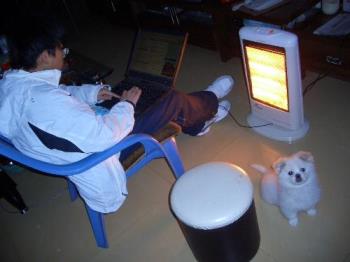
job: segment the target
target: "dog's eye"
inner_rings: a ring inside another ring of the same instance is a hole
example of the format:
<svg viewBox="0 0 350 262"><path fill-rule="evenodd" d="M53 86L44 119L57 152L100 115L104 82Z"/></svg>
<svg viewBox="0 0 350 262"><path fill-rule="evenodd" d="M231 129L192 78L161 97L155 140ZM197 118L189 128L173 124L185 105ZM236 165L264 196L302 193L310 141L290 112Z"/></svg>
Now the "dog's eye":
<svg viewBox="0 0 350 262"><path fill-rule="evenodd" d="M288 175L292 176L294 174L293 171L289 171L288 174Z"/></svg>
<svg viewBox="0 0 350 262"><path fill-rule="evenodd" d="M305 168L301 168L300 170L301 172L305 172L306 171Z"/></svg>

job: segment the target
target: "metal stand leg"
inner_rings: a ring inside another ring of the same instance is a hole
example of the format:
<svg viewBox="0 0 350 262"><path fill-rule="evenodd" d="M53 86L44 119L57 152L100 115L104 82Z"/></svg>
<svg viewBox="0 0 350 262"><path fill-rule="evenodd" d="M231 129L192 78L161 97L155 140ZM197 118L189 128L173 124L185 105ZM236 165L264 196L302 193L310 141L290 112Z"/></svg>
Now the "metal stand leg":
<svg viewBox="0 0 350 262"><path fill-rule="evenodd" d="M23 214L24 214L28 211L28 207L27 207L18 191L16 189L16 185L14 181L3 171L5 170L0 169L0 198L2 197L4 198L11 204L15 207Z"/></svg>

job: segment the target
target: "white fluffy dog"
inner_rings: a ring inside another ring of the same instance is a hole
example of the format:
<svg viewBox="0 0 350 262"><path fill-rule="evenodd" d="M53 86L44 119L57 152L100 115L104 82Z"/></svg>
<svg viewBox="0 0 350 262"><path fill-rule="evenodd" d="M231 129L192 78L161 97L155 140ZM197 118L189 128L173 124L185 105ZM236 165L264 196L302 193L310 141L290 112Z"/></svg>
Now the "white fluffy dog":
<svg viewBox="0 0 350 262"><path fill-rule="evenodd" d="M320 189L314 164L314 159L311 153L301 151L291 156L280 158L273 164L272 169L267 169L260 165L254 164L251 166L263 174L264 174L261 180L261 194L263 199L268 203L278 206L284 216L288 219L291 226L297 226L298 222L298 212L302 211L306 211L308 215L316 215L316 205L320 199Z"/></svg>

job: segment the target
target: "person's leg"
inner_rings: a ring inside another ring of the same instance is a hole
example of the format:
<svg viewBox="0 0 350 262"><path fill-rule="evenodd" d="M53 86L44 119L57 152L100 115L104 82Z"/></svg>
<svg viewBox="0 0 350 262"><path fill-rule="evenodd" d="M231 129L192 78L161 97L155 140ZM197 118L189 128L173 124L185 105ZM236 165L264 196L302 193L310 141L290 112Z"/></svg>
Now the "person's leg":
<svg viewBox="0 0 350 262"><path fill-rule="evenodd" d="M203 129L205 122L211 119L216 114L218 107L218 99L214 93L207 91L203 91L187 94L174 90L172 90L145 112L136 118L134 127L131 134L144 133L151 135L153 134L165 126L171 121L178 123L182 127L182 131L190 135L195 135ZM141 144L137 144L122 151L120 157L121 162Z"/></svg>
<svg viewBox="0 0 350 262"><path fill-rule="evenodd" d="M196 135L201 132L208 120L222 120L222 115L215 115L216 113L220 114L221 112L218 108L222 103L227 107L228 102L221 101L219 106L218 100L227 95L231 90L234 84L234 81L232 77L228 75L223 75L216 79L206 90L187 94L174 90L171 91L146 112L136 118L135 124L132 133L145 133L152 134L162 128L170 121L176 121L182 128L183 132L192 135Z"/></svg>
<svg viewBox="0 0 350 262"><path fill-rule="evenodd" d="M193 136L202 135L208 132L210 128L210 125L223 119L227 114L229 110L230 104L228 101L222 101L219 103L218 99L222 98L230 92L234 84L234 79L230 76L221 76L212 83L206 90L187 94L174 90L172 90L155 104L148 110L136 118L134 127L131 133L133 134L140 133L153 134L165 126L171 121L178 123L182 128L182 132ZM136 149L138 145L136 145L121 152L120 160L125 159L130 153Z"/></svg>
<svg viewBox="0 0 350 262"><path fill-rule="evenodd" d="M199 132L203 127L205 122L212 118L216 114L218 106L218 100L214 93L206 91L201 91L187 94L174 90L172 90L148 110L136 118L134 127L132 133L143 133L152 134L156 132L166 125L169 121L173 121L179 124L182 128L184 133L194 135Z"/></svg>

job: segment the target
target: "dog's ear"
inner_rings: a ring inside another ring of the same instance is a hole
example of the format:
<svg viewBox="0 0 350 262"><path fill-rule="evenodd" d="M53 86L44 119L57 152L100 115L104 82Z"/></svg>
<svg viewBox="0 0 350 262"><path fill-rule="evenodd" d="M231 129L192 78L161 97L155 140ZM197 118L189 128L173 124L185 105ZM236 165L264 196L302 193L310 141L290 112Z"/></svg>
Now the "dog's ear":
<svg viewBox="0 0 350 262"><path fill-rule="evenodd" d="M310 163L314 163L314 159L313 155L310 152L300 151L297 154L296 152L296 156L302 160Z"/></svg>
<svg viewBox="0 0 350 262"><path fill-rule="evenodd" d="M276 173L279 174L286 165L285 158L280 158L274 162L272 166Z"/></svg>

